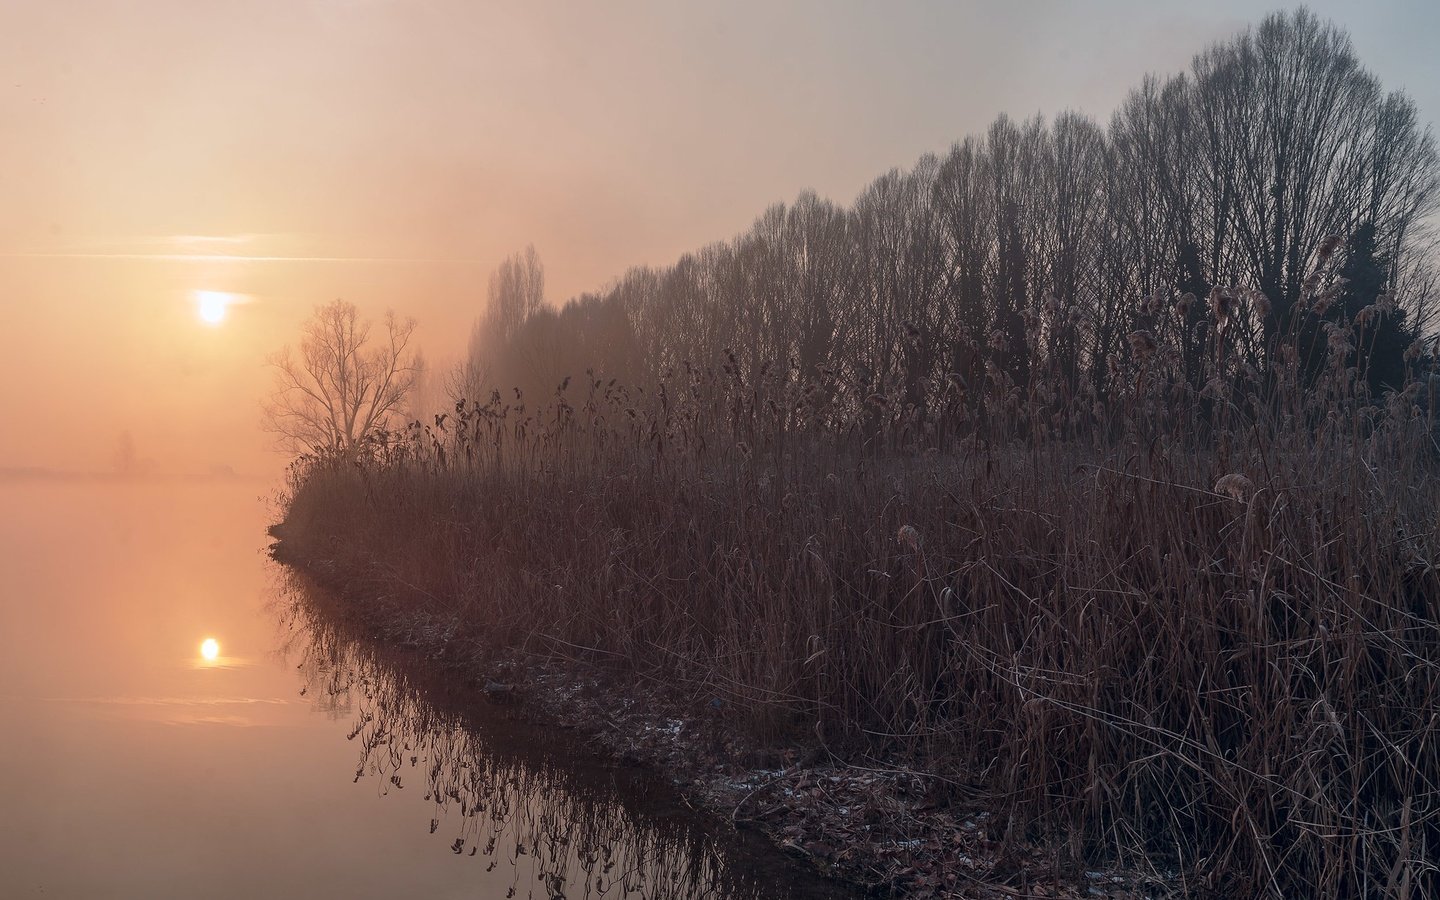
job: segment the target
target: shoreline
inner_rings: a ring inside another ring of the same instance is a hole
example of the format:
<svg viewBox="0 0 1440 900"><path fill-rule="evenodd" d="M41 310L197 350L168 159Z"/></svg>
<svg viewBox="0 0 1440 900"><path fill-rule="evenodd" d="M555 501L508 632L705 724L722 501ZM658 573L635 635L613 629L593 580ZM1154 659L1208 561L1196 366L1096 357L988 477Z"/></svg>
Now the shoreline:
<svg viewBox="0 0 1440 900"><path fill-rule="evenodd" d="M699 698L630 669L610 669L582 659L486 642L473 624L442 620L403 598L408 586L386 578L380 560L368 572L345 568L336 558L305 552L283 523L271 526L270 558L304 577L336 601L327 611L401 657L401 665L425 668L455 691L468 692L526 726L558 728L578 736L597 756L644 769L673 786L688 807L737 829L754 831L773 846L804 861L817 875L865 895L912 898L1093 897L1128 898L1168 893L1161 884L1118 869L1064 861L1063 841L1028 841L978 796L956 798L957 788L902 766L862 765L833 756L819 735L790 734L765 742L727 723L727 705L721 697Z"/></svg>

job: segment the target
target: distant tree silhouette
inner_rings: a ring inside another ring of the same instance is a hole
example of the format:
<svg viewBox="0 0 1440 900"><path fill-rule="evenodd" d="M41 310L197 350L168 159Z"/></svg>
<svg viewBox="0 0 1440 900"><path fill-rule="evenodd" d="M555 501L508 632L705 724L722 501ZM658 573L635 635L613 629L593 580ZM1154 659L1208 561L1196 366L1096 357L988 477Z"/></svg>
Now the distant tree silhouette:
<svg viewBox="0 0 1440 900"><path fill-rule="evenodd" d="M485 307L472 329L465 358L452 378L451 393L473 399L486 395L496 386L491 375L504 370L513 379L516 359L507 360L508 350L527 321L545 308L544 290L544 267L532 244L505 259L490 276Z"/></svg>
<svg viewBox="0 0 1440 900"><path fill-rule="evenodd" d="M411 387L399 413L408 421L427 421L450 406L446 381L449 371L444 367L433 366L427 359L422 350L416 349L413 359L414 376Z"/></svg>
<svg viewBox="0 0 1440 900"><path fill-rule="evenodd" d="M137 452L136 443L131 432L127 429L121 432L117 440L113 454L112 463L114 473L122 477L133 477L147 475L154 466L150 460L141 458Z"/></svg>

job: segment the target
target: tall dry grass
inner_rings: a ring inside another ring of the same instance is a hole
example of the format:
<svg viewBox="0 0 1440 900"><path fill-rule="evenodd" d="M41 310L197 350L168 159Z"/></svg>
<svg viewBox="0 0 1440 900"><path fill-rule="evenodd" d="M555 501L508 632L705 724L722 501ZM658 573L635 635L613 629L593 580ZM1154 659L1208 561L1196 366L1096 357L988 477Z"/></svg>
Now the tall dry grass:
<svg viewBox="0 0 1440 900"><path fill-rule="evenodd" d="M1020 834L1051 836L1074 860L1108 858L1173 874L1187 891L1242 896L1440 895L1440 573L1433 380L1373 402L1351 361L1364 324L1341 323L1318 358L1305 352L1317 329L1294 329L1259 373L1216 342L1204 385L1184 381L1179 349L1160 326L1133 334L1131 358L1110 360L1109 390L1039 369L1023 389L992 367L983 384L936 377L923 410L825 372L806 382L790 370L686 369L647 392L586 378L538 407L500 397L374 441L365 451L303 461L293 472L285 538L304 555L330 558L423 609L507 646L573 654L689 687L698 700L719 697L759 735L806 734L842 758L902 762L964 792L982 791ZM1214 334L1223 337L1235 308L1216 297Z"/></svg>

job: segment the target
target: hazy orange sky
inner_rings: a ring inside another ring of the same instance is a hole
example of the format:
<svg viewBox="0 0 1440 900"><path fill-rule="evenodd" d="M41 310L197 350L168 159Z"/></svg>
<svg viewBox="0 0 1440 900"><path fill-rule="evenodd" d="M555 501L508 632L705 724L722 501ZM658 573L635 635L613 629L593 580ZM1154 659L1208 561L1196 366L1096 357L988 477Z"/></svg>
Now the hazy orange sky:
<svg viewBox="0 0 1440 900"><path fill-rule="evenodd" d="M106 470L122 432L132 433L137 453L168 472L193 472L224 464L246 473L275 473L284 464L258 426L266 355L291 340L314 305L340 296L375 314L389 307L420 319L419 339L432 360L455 356L483 297L488 272L508 253L533 241L546 264L552 302L600 285L633 264L670 262L681 252L740 231L768 204L809 188L846 203L874 176L985 127L1000 111L1021 117L1078 108L1103 120L1144 73L1178 71L1209 42L1232 34L1277 7L1240 2L556 3L471 0L0 0L0 403L0 465ZM1351 31L1361 58L1390 87L1406 88L1430 122L1440 113L1440 3L1419 1L1309 4ZM192 292L231 291L248 297L216 328L198 321Z"/></svg>

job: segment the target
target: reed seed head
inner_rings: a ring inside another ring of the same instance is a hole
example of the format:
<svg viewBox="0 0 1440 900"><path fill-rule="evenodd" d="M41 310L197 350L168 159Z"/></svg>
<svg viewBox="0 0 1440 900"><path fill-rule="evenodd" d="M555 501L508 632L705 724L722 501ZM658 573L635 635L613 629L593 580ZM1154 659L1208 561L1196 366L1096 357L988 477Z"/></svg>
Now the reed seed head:
<svg viewBox="0 0 1440 900"><path fill-rule="evenodd" d="M1142 361L1146 360L1153 356L1157 348L1157 343L1153 333L1145 329L1141 329L1129 333L1127 337L1133 354L1136 358Z"/></svg>
<svg viewBox="0 0 1440 900"><path fill-rule="evenodd" d="M1342 358L1346 356L1354 349L1351 340L1351 333L1350 328L1332 323L1328 323L1325 328L1328 348L1332 356Z"/></svg>
<svg viewBox="0 0 1440 900"><path fill-rule="evenodd" d="M1234 293L1228 288L1217 286L1212 289L1209 298L1210 306L1215 320L1217 329L1223 333L1233 321L1238 308L1238 300Z"/></svg>
<svg viewBox="0 0 1440 900"><path fill-rule="evenodd" d="M1213 488L1214 493L1221 494L1244 503L1253 493L1254 489L1253 483L1246 475L1239 473L1230 473L1217 480Z"/></svg>

